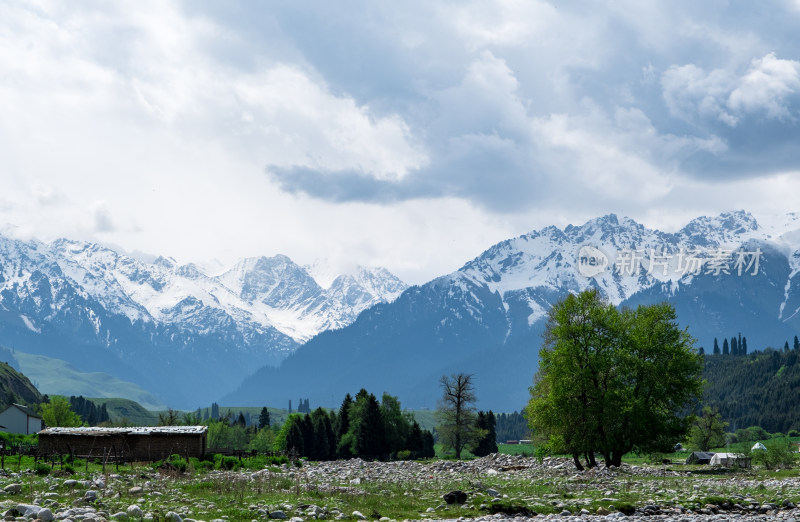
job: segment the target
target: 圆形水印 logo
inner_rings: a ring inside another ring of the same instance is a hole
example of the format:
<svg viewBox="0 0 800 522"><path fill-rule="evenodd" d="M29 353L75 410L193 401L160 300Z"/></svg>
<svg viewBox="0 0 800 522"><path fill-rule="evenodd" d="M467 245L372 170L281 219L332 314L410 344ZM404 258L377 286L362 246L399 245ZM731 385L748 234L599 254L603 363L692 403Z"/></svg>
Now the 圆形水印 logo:
<svg viewBox="0 0 800 522"><path fill-rule="evenodd" d="M578 257L577 261L578 271L583 276L588 278L597 276L605 271L609 264L609 258L603 251L595 247L587 245L583 245L578 252Z"/></svg>

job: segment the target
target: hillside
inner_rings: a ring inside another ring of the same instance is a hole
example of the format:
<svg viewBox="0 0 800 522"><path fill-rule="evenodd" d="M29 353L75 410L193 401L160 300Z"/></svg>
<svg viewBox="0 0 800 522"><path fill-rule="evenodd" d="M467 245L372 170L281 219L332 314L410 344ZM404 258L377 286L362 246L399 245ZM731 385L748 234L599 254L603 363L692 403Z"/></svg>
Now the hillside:
<svg viewBox="0 0 800 522"><path fill-rule="evenodd" d="M5 362L0 362L0 409L4 409L12 403L16 403L33 406L42 402L43 398L39 391L35 388L29 379Z"/></svg>
<svg viewBox="0 0 800 522"><path fill-rule="evenodd" d="M105 405L112 423L123 423L140 426L152 426L158 424L158 416L157 412L147 410L141 405L133 400L117 398L90 398L98 406Z"/></svg>
<svg viewBox="0 0 800 522"><path fill-rule="evenodd" d="M800 389L800 352L794 350L786 352L769 349L744 356L722 355L706 355L705 360L704 378L709 382L705 394L705 404L718 408L724 420L730 423L729 430L733 431L751 426L759 426L770 432L786 433L791 429L800 429L800 403L796 400Z"/></svg>
<svg viewBox="0 0 800 522"><path fill-rule="evenodd" d="M148 392L133 382L125 381L103 372L88 372L82 371L65 361L60 359L15 351L14 356L20 369L34 381L43 393L68 396L101 397L125 397L140 404L145 408L152 410L165 409L165 405L154 395Z"/></svg>

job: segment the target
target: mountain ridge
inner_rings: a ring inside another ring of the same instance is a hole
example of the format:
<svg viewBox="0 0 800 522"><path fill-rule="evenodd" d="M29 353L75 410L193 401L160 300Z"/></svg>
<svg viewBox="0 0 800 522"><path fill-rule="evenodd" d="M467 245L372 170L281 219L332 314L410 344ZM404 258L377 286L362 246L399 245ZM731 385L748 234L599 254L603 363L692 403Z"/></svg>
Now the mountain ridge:
<svg viewBox="0 0 800 522"><path fill-rule="evenodd" d="M367 306L396 297L407 286L386 270L361 268L359 274L370 274L384 282L367 288L356 278L343 278L333 292L321 289L304 269L285 256L265 257L243 260L220 275L207 275L196 265L179 265L167 257L159 257L149 264L95 243L60 239L48 244L35 241L24 242L0 236L0 338L4 344L20 351L62 359L88 372L105 372L126 381L132 381L159 395L161 399L176 406L194 407L213 400L228 386L260 365L278 363L307 338L324 329L343 327Z"/></svg>
<svg viewBox="0 0 800 522"><path fill-rule="evenodd" d="M770 334L782 337L799 329L798 268L800 260L800 225L793 214L765 228L748 212L738 211L693 219L677 232L662 232L612 214L595 218L580 226L546 227L494 244L456 271L407 290L394 302L367 309L352 325L334 332L323 332L299 348L277 368L264 368L244 380L240 388L222 399L242 405L254 395L283 403L282 394L309 397L321 404L332 391L343 396L347 382L365 383L398 396L409 408L423 407L422 401L438 396L436 385L440 376L455 371L471 372L492 385L477 391L483 407L509 412L523 407L536 368L538 350L549 306L568 293L595 287L616 306L633 306L669 300L675 306L682 326L689 326L700 345L746 324L754 347L769 345ZM588 277L580 271L601 266L584 266L581 255L585 248L605 259L604 268ZM737 257L754 262L756 276L736 272ZM324 376L313 382L302 379L303 374Z"/></svg>

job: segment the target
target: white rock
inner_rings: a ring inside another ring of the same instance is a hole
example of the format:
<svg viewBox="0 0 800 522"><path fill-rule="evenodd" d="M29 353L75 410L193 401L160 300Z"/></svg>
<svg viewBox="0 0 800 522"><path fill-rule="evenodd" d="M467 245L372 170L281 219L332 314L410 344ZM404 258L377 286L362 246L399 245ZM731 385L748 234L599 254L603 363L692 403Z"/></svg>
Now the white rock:
<svg viewBox="0 0 800 522"><path fill-rule="evenodd" d="M126 512L130 517L139 518L143 517L144 514L140 506L136 505L131 505L127 508Z"/></svg>

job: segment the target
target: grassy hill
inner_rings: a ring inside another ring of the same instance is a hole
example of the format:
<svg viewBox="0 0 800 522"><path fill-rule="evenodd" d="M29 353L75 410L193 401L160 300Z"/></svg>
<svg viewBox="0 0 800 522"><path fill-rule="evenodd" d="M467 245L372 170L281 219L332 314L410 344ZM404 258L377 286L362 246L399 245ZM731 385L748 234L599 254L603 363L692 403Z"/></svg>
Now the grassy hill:
<svg viewBox="0 0 800 522"><path fill-rule="evenodd" d="M41 394L26 376L16 370L6 362L0 362L0 410L4 409L12 403L17 403L32 406L40 403L44 400Z"/></svg>
<svg viewBox="0 0 800 522"><path fill-rule="evenodd" d="M154 410L167 408L155 396L133 383L120 380L108 374L100 372L82 372L63 360L15 351L13 355L17 362L21 371L34 382L42 393L70 396L99 397L124 397L137 402L148 409Z"/></svg>
<svg viewBox="0 0 800 522"><path fill-rule="evenodd" d="M117 398L90 398L98 406L105 405L112 423L127 423L139 426L151 426L158 424L158 412L147 410L141 405L133 400Z"/></svg>

